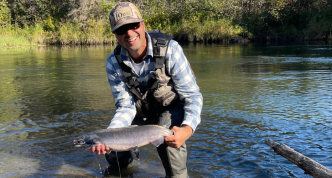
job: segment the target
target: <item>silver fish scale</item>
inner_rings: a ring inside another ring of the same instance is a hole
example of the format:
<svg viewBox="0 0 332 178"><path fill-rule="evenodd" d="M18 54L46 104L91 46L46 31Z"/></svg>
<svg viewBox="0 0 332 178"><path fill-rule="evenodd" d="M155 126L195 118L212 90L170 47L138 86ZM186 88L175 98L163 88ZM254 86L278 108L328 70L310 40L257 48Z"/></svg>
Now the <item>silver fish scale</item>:
<svg viewBox="0 0 332 178"><path fill-rule="evenodd" d="M173 133L172 131L164 127L155 125L145 125L143 126L131 126L120 128L105 129L94 132L96 138L91 138L99 141L99 143L103 144L108 147L114 151L127 151L134 148L143 146L158 140L163 141L164 137L172 135Z"/></svg>

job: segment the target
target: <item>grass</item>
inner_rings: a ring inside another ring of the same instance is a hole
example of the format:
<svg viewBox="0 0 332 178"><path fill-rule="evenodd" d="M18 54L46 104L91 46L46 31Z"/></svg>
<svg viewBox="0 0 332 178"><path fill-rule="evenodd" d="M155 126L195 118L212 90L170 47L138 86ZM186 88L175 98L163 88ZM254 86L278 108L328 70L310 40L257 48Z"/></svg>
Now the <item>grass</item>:
<svg viewBox="0 0 332 178"><path fill-rule="evenodd" d="M241 27L233 25L230 21L223 19L221 20L215 21L209 20L211 21L197 22L196 22L188 20L183 20L179 23L174 25L169 28L162 30L163 31L174 36L184 35L187 36L189 41L191 42L196 41L200 42L207 41L227 41L233 37L237 36L242 32L245 30Z"/></svg>
<svg viewBox="0 0 332 178"><path fill-rule="evenodd" d="M87 27L82 27L76 23L66 23L60 24L56 30L46 31L42 26L42 24L37 24L33 26L21 28L15 25L9 25L0 27L0 47L4 47L9 48L9 47L32 46L36 46L54 44L72 45L89 44L106 44L111 43L115 40L115 36L111 32L109 24L102 21L93 20L89 23Z"/></svg>
<svg viewBox="0 0 332 178"><path fill-rule="evenodd" d="M2 36L0 39L0 45L1 49L3 47L7 48L23 46L36 46L37 44L32 42L28 39L23 37L5 36Z"/></svg>
<svg viewBox="0 0 332 178"><path fill-rule="evenodd" d="M0 47L3 48L7 48L23 46L37 46L38 44L30 38L29 37L28 32L29 31L18 28L17 28L14 26L4 26L6 27L1 27L0 32L0 37L1 35L0 42Z"/></svg>
<svg viewBox="0 0 332 178"><path fill-rule="evenodd" d="M52 44L72 45L89 44L87 45L96 44L108 44L115 41L115 36L111 33L111 29L108 23L105 23L101 21L94 21L87 27L82 27L78 24L72 23L66 23L59 25L59 28L55 31L45 31L40 24L31 27L19 28L14 25L0 28L0 47L8 47L31 46L45 45ZM182 20L181 22L160 30L163 32L175 36L183 35L187 36L189 41L227 41L232 37L237 35L244 29L232 25L230 21L225 20L213 21L206 21L202 23L186 20Z"/></svg>
<svg viewBox="0 0 332 178"><path fill-rule="evenodd" d="M330 6L328 1L321 1L317 0L309 1L293 1L281 0L276 3L272 0L263 2L257 1L253 1L250 3L237 0L228 1L222 0L201 0L181 1L183 2L161 0L157 1L152 0L140 1L132 1L139 5L148 30L154 29L158 29L177 38L183 36L182 40L201 42L214 42L227 41L234 37L241 36L253 39L264 39L268 40L289 39L315 40L326 39L332 39L332 6ZM32 5L31 3L14 3L19 7L10 10L6 0L0 3L0 22L0 46L40 45L57 44L69 45L96 44L107 44L115 42L115 37L112 33L108 19L108 14L116 2L112 0L108 1L102 0L101 2L91 1L91 3L95 3L92 9L84 7L85 1L80 2L82 12L71 14L72 11L59 11L54 14L54 17L40 14L40 17L36 17L32 26L17 27L17 25L4 25L14 21L24 24L29 24L33 23L20 15L21 12L27 15L33 13L26 9ZM40 3L33 6L43 8L48 7L55 8L62 3L50 3L46 6ZM25 10L17 10L21 8ZM13 18L10 16L14 14Z"/></svg>

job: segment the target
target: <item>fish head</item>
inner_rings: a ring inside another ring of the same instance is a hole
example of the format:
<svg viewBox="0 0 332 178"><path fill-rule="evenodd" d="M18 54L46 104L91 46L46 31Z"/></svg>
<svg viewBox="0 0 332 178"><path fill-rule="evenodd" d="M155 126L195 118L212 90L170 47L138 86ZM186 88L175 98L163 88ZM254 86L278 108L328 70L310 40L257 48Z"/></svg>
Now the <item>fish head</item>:
<svg viewBox="0 0 332 178"><path fill-rule="evenodd" d="M75 147L79 147L86 148L95 146L101 144L101 142L97 135L93 134L94 135L88 135L80 137L76 140L73 140L73 146Z"/></svg>

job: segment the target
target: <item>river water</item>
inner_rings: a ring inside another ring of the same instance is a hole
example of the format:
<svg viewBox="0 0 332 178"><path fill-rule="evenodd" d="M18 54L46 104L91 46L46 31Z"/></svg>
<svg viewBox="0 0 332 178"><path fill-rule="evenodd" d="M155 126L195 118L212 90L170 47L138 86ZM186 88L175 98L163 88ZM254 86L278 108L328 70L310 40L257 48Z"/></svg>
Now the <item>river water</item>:
<svg viewBox="0 0 332 178"><path fill-rule="evenodd" d="M194 71L204 99L201 124L187 143L189 152L188 165L189 177L198 177L309 177L302 170L274 152L264 143L264 139L271 139L287 145L322 164L332 170L332 116L332 44L322 44L260 45L254 44L240 45L204 44L184 44L184 51ZM83 134L107 127L115 111L114 102L105 72L106 57L112 52L113 47L103 46L95 47L55 47L13 50L0 50L0 177L119 177L119 170L108 169L108 164L102 155L91 155L88 150L72 148L72 140ZM164 171L155 149L151 144L140 149L141 159L135 160L131 169L121 170L121 177L163 177Z"/></svg>

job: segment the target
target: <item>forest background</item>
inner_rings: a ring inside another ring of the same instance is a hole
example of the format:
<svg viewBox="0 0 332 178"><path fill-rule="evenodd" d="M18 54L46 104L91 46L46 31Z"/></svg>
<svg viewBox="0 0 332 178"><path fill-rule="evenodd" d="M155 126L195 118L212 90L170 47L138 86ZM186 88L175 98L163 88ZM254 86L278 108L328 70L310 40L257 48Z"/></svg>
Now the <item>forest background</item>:
<svg viewBox="0 0 332 178"><path fill-rule="evenodd" d="M179 41L200 42L229 42L234 39L268 41L279 41L328 40L332 38L332 0L131 0L140 9L148 29L159 29L163 32L172 35ZM116 41L111 31L108 14L117 1L107 0L0 0L0 46L11 47L27 45L69 44L73 45L90 44L112 44Z"/></svg>

